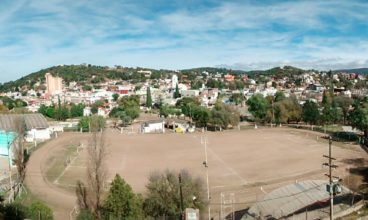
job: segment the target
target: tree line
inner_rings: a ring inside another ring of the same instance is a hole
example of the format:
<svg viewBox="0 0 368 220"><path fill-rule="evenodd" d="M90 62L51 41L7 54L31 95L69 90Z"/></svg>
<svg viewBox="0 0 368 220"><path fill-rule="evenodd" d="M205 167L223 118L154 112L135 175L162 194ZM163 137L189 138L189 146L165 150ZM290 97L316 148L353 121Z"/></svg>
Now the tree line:
<svg viewBox="0 0 368 220"><path fill-rule="evenodd" d="M173 115L179 116L183 114L185 116L190 118L197 127L211 127L225 129L237 126L240 120L240 115L233 107L226 105L220 100L216 102L211 110L201 105L198 99L190 97L183 97L177 101L175 106L163 105L159 107L160 112L159 113L161 116L166 117Z"/></svg>
<svg viewBox="0 0 368 220"><path fill-rule="evenodd" d="M279 91L273 96L264 97L260 94L256 94L247 100L248 109L257 123L273 123L280 124L293 122L298 123L302 121L311 125L326 125L335 124L350 125L363 131L367 130L365 127L365 117L368 117L367 104L367 99L358 99L354 100L348 97L340 95L335 95L329 91L324 91L322 98L322 102L318 103L314 100L307 100L304 104L300 104L294 95L290 95L289 97L285 97L284 92Z"/></svg>

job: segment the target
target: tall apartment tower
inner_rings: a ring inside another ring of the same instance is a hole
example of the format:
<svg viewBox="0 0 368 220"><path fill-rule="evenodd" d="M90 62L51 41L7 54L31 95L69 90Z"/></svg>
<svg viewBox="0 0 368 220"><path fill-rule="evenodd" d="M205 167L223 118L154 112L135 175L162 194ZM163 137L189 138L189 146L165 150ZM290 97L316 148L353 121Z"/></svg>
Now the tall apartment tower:
<svg viewBox="0 0 368 220"><path fill-rule="evenodd" d="M50 72L45 74L46 82L46 94L50 96L57 94L58 94L62 93L63 87L62 81L63 82L62 78L58 77L53 77Z"/></svg>

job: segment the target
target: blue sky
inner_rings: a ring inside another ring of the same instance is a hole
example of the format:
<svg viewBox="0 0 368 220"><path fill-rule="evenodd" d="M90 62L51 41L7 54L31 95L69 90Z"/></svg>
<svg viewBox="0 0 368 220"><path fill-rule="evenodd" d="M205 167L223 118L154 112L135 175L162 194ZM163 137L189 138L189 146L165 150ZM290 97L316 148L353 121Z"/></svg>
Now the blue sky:
<svg viewBox="0 0 368 220"><path fill-rule="evenodd" d="M332 69L345 68L368 67L368 1L330 1L326 0L316 1L309 0L303 1L257 1L173 0L123 0L119 1L85 0L0 0L0 82L14 80L22 76L40 69L59 64L74 64L87 63L110 66L117 65L133 67L137 66L155 68L179 69L204 66L223 66L231 68L248 70L253 69L265 69L282 65L293 65L303 68Z"/></svg>

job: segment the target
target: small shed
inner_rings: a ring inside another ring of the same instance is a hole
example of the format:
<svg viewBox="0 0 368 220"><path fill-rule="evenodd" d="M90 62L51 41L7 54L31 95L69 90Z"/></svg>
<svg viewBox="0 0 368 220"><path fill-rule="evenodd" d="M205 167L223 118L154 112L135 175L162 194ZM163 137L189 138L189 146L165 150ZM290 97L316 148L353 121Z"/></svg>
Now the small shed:
<svg viewBox="0 0 368 220"><path fill-rule="evenodd" d="M164 120L160 119L158 120L154 120L143 122L141 125L141 133L165 133L165 124Z"/></svg>

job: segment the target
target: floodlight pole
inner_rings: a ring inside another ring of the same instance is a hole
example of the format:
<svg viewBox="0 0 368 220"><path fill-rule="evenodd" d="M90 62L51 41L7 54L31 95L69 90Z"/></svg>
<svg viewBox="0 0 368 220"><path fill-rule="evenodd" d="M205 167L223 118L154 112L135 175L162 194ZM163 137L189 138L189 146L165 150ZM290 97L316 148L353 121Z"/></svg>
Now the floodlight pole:
<svg viewBox="0 0 368 220"><path fill-rule="evenodd" d="M330 192L330 220L333 220L333 188L332 171L332 138L330 135L329 140L329 176Z"/></svg>
<svg viewBox="0 0 368 220"><path fill-rule="evenodd" d="M205 137L203 141L204 141L205 155L205 160L204 165L206 169L206 178L207 190L207 194L208 204L209 202L208 207L208 219L210 220L211 218L211 214L210 201L210 197L209 182L208 165L207 147L207 137Z"/></svg>

